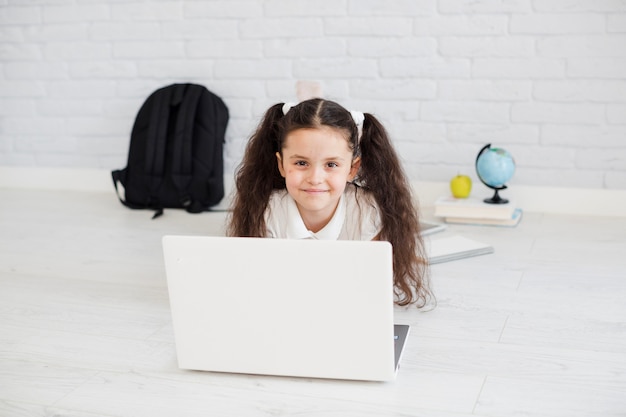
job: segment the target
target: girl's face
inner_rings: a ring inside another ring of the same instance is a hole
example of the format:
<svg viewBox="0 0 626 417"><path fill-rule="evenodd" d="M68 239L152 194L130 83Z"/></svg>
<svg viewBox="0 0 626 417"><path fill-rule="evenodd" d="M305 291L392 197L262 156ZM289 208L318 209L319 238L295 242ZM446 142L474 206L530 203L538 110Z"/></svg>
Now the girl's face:
<svg viewBox="0 0 626 417"><path fill-rule="evenodd" d="M331 219L348 182L354 178L360 165L360 158L353 159L347 140L340 130L327 127L310 129L298 129L291 132L286 136L281 153L276 154L281 175L285 178L287 191L294 199L305 224L311 231L316 232L322 229Z"/></svg>

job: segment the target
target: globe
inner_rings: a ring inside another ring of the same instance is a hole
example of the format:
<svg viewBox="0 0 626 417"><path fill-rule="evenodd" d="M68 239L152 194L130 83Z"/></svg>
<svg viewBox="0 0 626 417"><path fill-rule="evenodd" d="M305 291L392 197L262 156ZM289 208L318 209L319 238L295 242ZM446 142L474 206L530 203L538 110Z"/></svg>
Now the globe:
<svg viewBox="0 0 626 417"><path fill-rule="evenodd" d="M491 198L483 200L490 204L506 204L509 200L499 197L499 191L508 188L505 184L511 179L515 171L515 162L511 154L503 148L492 148L490 143L481 149L477 156L475 165L477 174L481 182L491 189L495 190L495 195Z"/></svg>

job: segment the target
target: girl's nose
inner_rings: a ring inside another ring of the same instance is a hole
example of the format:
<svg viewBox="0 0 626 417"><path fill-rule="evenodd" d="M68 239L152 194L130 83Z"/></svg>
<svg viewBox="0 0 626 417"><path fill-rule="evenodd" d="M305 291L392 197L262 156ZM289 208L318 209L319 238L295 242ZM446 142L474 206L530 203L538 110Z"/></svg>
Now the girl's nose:
<svg viewBox="0 0 626 417"><path fill-rule="evenodd" d="M307 179L310 184L318 184L322 182L323 176L323 169L318 167L312 167L309 171L309 175Z"/></svg>

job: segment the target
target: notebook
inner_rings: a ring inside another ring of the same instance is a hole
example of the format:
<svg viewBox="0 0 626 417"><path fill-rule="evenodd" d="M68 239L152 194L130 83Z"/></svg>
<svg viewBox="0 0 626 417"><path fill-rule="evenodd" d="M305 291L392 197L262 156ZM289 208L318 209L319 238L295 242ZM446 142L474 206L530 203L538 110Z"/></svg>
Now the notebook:
<svg viewBox="0 0 626 417"><path fill-rule="evenodd" d="M179 368L183 369L237 373L356 380L389 381L395 378L409 329L407 325L393 326L392 248L388 242L368 241L331 241L185 236L164 236L163 241L164 259Z"/></svg>
<svg viewBox="0 0 626 417"><path fill-rule="evenodd" d="M464 237L465 236L454 235L454 236L439 238L426 241L426 248L430 264L434 264L452 261L465 258L494 253L494 248L492 245Z"/></svg>
<svg viewBox="0 0 626 417"><path fill-rule="evenodd" d="M425 236L440 232L446 230L447 226L446 224L435 222L428 221L420 219L420 232L421 236Z"/></svg>

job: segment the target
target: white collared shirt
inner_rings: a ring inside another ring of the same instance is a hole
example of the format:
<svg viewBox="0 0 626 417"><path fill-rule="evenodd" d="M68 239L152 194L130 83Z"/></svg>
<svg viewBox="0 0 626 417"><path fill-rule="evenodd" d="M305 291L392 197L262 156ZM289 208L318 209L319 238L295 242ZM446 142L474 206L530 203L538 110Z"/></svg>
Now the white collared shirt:
<svg viewBox="0 0 626 417"><path fill-rule="evenodd" d="M371 240L379 233L381 223L377 206L372 196L361 188L348 184L331 219L327 225L316 233L307 229L297 207L295 200L288 194L287 190L276 191L271 195L265 215L265 219L267 230L266 236L272 238L303 239L334 240Z"/></svg>

